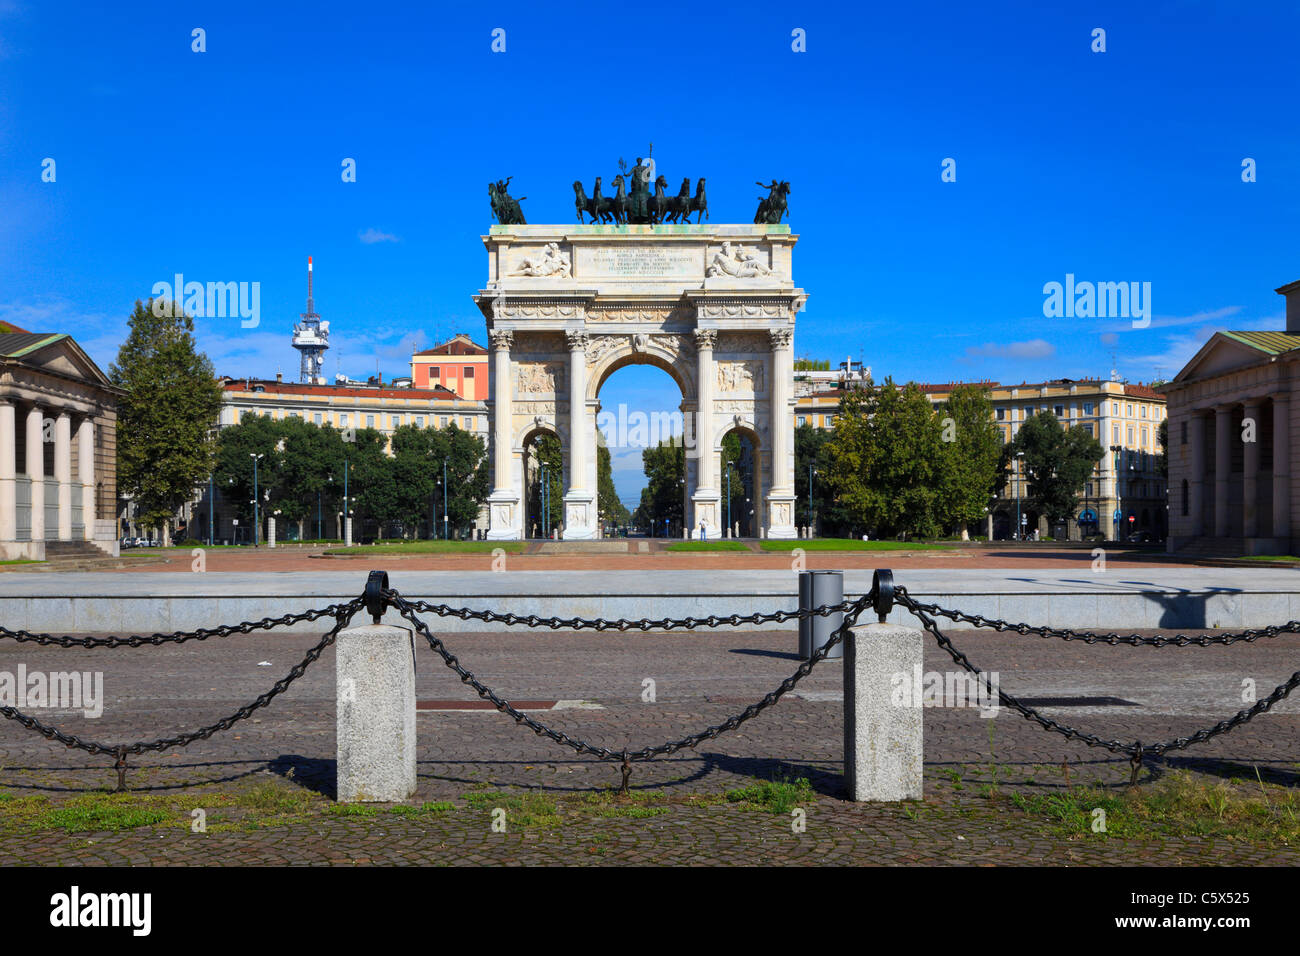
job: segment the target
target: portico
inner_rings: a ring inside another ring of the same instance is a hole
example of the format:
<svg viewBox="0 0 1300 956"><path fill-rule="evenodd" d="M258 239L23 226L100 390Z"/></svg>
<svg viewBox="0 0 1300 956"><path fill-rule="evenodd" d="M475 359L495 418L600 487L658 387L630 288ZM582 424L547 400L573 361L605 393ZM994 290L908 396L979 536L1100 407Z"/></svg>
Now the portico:
<svg viewBox="0 0 1300 956"><path fill-rule="evenodd" d="M12 331L0 333L0 554L6 559L45 559L50 543L88 542L111 554L116 554L115 405L118 391L68 335Z"/></svg>
<svg viewBox="0 0 1300 956"><path fill-rule="evenodd" d="M1300 383L1300 281L1276 290L1287 297L1287 331L1232 331L1216 333L1166 389L1169 396L1169 445L1170 549L1213 546L1244 554L1292 554L1297 530L1295 507L1300 498L1295 481L1300 474L1291 393Z"/></svg>

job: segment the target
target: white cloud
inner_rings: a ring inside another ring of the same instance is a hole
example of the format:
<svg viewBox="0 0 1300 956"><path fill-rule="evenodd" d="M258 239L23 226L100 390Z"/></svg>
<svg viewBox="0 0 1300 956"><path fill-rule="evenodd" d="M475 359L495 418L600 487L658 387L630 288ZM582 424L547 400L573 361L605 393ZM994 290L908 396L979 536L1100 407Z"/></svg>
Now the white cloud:
<svg viewBox="0 0 1300 956"><path fill-rule="evenodd" d="M384 242L400 242L399 238L395 235L383 232L372 227L359 233L359 238L362 243L367 244L372 244Z"/></svg>
<svg viewBox="0 0 1300 956"><path fill-rule="evenodd" d="M1004 344L986 343L982 346L967 348L965 353L968 358L984 357L991 358L1004 358L1026 360L1032 360L1052 358L1056 355L1056 347L1043 339L1039 338L1031 340Z"/></svg>

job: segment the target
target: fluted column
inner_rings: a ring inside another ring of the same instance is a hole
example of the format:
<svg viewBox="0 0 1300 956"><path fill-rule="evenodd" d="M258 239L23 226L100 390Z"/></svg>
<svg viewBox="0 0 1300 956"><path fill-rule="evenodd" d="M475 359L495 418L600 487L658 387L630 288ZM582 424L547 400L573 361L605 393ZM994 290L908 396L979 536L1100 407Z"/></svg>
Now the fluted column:
<svg viewBox="0 0 1300 956"><path fill-rule="evenodd" d="M587 427L594 421L589 417L586 403L587 381L587 354L588 334L584 329L566 331L566 342L569 352L569 486L564 498L565 511L563 537L567 540L588 540L596 538L598 524L594 480L594 468L589 475L589 463L595 463L594 428Z"/></svg>
<svg viewBox="0 0 1300 956"><path fill-rule="evenodd" d="M1206 417L1203 412L1194 410L1189 420L1189 435L1191 464L1188 482L1189 486L1188 507L1190 523L1189 535L1195 537L1203 536L1206 532L1204 518L1204 493L1206 477Z"/></svg>
<svg viewBox="0 0 1300 956"><path fill-rule="evenodd" d="M1215 537L1228 537L1230 528L1229 502L1231 457L1231 428L1232 406L1220 406L1215 409L1215 504L1214 533Z"/></svg>
<svg viewBox="0 0 1300 956"><path fill-rule="evenodd" d="M16 540L17 529L16 510L16 454L15 409L12 402L0 402L0 542L11 542Z"/></svg>
<svg viewBox="0 0 1300 956"><path fill-rule="evenodd" d="M77 430L78 452L78 480L80 487L82 516L84 528L84 539L94 540L95 508L94 437L94 426L92 418L86 417L80 423Z"/></svg>
<svg viewBox="0 0 1300 956"><path fill-rule="evenodd" d="M791 407L793 384L793 364L792 329L783 328L769 331L769 335L772 346L773 381L771 387L771 423L773 458L771 491L792 493L794 486L792 446L793 428L791 417Z"/></svg>
<svg viewBox="0 0 1300 956"><path fill-rule="evenodd" d="M514 485L512 436L513 402L510 352L513 342L513 332L509 330L493 330L489 334L493 370L491 428L493 471L493 489L488 499L489 527L488 538L494 540L512 540L523 537L523 522L521 514L522 486Z"/></svg>
<svg viewBox="0 0 1300 956"><path fill-rule="evenodd" d="M1253 422L1251 440L1243 443L1243 536L1247 538L1259 536L1258 507L1258 476L1260 460L1260 414L1261 404L1258 399L1251 399L1244 404L1244 418Z"/></svg>
<svg viewBox="0 0 1300 956"><path fill-rule="evenodd" d="M43 409L39 406L32 406L28 411L26 418L26 467L30 485L31 517L30 515L31 541L45 541L45 487L44 482Z"/></svg>
<svg viewBox="0 0 1300 956"><path fill-rule="evenodd" d="M586 352L588 337L586 331L571 331L566 334L566 343L569 350L569 414L570 450L569 491L586 491L588 457L586 419Z"/></svg>
<svg viewBox="0 0 1300 956"><path fill-rule="evenodd" d="M68 411L60 411L55 422L55 459L54 464L55 478L58 484L58 541L70 541L72 537L72 487L71 464L71 419Z"/></svg>
<svg viewBox="0 0 1300 956"><path fill-rule="evenodd" d="M697 352L698 405L696 413L696 441L698 460L698 476L697 489L701 491L719 491L718 480L718 461L713 452L713 416L714 388L717 373L714 362L714 350L717 339L717 330L702 329L695 332Z"/></svg>
<svg viewBox="0 0 1300 956"><path fill-rule="evenodd" d="M1279 395L1273 399L1273 513L1272 517L1273 537L1290 540L1291 532L1291 505L1290 482L1291 459L1289 429L1289 395Z"/></svg>
<svg viewBox="0 0 1300 956"><path fill-rule="evenodd" d="M511 455L510 424L511 397L510 352L513 340L513 332L506 330L490 333L493 364L493 459L494 491L509 491Z"/></svg>
<svg viewBox="0 0 1300 956"><path fill-rule="evenodd" d="M768 523L767 534L768 538L787 539L796 537L798 532L794 525L794 473L792 404L793 382L793 369L792 328L786 327L768 330L772 351L770 397L771 403L769 416L771 440L771 484L767 497Z"/></svg>

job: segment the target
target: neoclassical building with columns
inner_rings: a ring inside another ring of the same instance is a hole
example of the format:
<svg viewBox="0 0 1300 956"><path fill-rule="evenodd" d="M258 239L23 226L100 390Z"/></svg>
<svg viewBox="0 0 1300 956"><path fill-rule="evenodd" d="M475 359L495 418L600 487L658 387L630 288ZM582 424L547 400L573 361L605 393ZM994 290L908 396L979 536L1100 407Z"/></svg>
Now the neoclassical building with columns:
<svg viewBox="0 0 1300 956"><path fill-rule="evenodd" d="M1275 290L1286 298L1285 331L1229 331L1216 333L1164 390L1168 394L1170 551L1187 549L1225 554L1294 554L1300 518L1295 512L1300 497L1300 419L1291 397L1300 385L1300 284L1299 280Z"/></svg>
<svg viewBox="0 0 1300 956"><path fill-rule="evenodd" d="M488 283L474 298L486 319L490 344L493 489L488 501L491 539L503 540L524 537L526 449L540 432L557 437L564 452L564 538L582 540L599 536L597 497L597 418L600 388L611 374L629 364L650 364L665 370L681 391L686 465L682 499L693 537L703 525L709 539L723 536L721 447L727 433L739 430L754 448L754 499L761 504L760 532L771 538L794 538L793 329L807 296L792 280L792 251L797 239L785 225L675 225L495 225L483 240L488 252Z"/></svg>
<svg viewBox="0 0 1300 956"><path fill-rule="evenodd" d="M6 559L45 559L59 552L89 551L92 546L109 554L117 555L116 508L116 402L120 392L68 334L29 332L5 324L0 332L0 554Z"/></svg>

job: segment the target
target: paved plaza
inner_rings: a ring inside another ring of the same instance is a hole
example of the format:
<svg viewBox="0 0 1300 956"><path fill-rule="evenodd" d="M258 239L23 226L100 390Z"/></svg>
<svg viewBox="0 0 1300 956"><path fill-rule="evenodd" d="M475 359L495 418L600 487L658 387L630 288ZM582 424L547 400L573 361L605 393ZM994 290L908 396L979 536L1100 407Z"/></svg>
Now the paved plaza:
<svg viewBox="0 0 1300 956"><path fill-rule="evenodd" d="M248 720L185 749L130 758L128 800L163 811L156 823L117 830L29 824L32 802L67 808L116 783L111 759L66 749L4 720L0 726L0 864L367 864L791 863L796 864L1291 864L1300 862L1296 847L1274 840L1225 839L1192 830L1131 837L1070 829L1048 814L1018 804L1097 785L1119 796L1128 789L1129 761L1048 733L1004 709L992 720L967 707L925 709L925 801L896 804L854 804L843 797L841 663L821 663L788 697L734 732L661 760L635 765L627 802L608 795L621 779L617 765L576 756L494 712L456 709L475 698L426 646L417 654L418 792L404 813L381 807L342 811L331 803L335 752L334 654L331 648L280 698ZM715 724L768 692L797 667L795 633L724 630L713 632L607 634L523 631L447 635L450 651L502 695L540 708L532 716L566 732L618 750L658 743ZM1192 732L1241 710L1243 679L1255 681L1261 697L1298 669L1300 637L1286 636L1223 648L1111 648L989 632L962 632L954 639L979 667L998 672L1003 691L1042 702L1048 715L1110 739L1154 741ZM149 739L210 723L264 692L315 642L311 634L261 634L158 647L83 650L0 643L0 669L103 671L106 701L101 718L46 711L38 716L68 731L105 741ZM1244 727L1144 768L1140 790L1182 778L1212 788L1235 778L1292 788L1298 784L1300 702L1287 701ZM806 830L794 833L790 808L753 806L733 796L764 781L802 778L812 785L795 802L806 814ZM241 824L240 814L261 803L298 805L300 817ZM927 638L926 670L951 671L952 661ZM506 832L493 832L492 808L506 807ZM205 810L208 832L191 831L193 810ZM654 680L655 702L644 700L646 678Z"/></svg>

